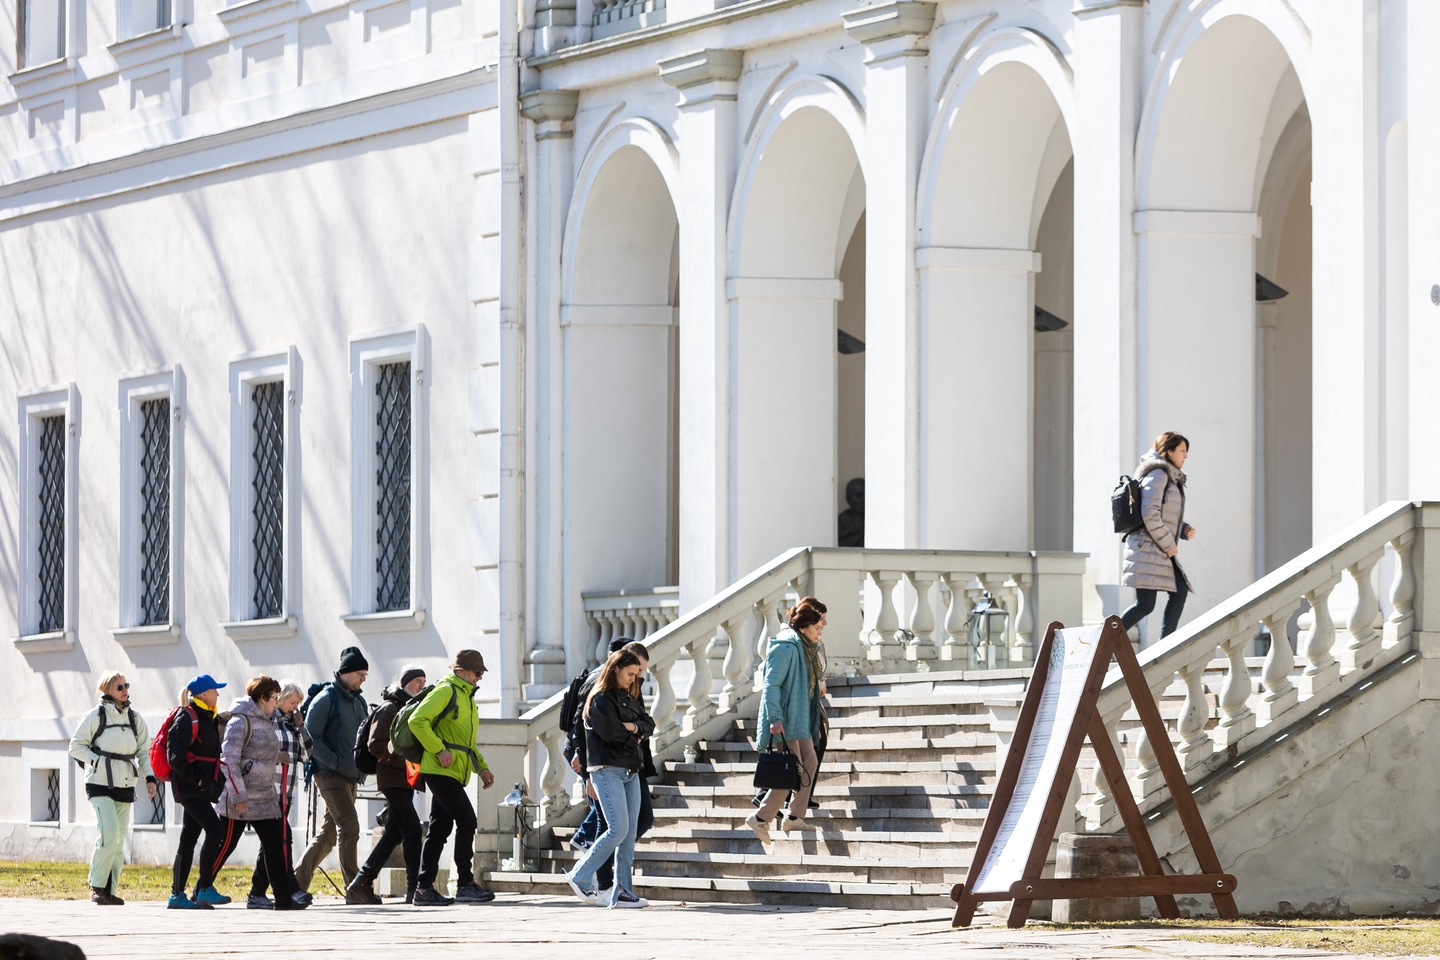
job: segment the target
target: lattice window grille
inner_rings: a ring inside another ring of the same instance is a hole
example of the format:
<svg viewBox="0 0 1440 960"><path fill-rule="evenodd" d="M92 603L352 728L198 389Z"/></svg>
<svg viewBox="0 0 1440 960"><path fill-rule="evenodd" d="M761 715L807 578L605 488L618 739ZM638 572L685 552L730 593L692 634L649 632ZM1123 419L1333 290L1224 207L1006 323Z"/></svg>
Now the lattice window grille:
<svg viewBox="0 0 1440 960"><path fill-rule="evenodd" d="M170 613L170 402L168 397L141 402L140 501L141 562L140 567L140 624L145 625L168 623Z"/></svg>
<svg viewBox="0 0 1440 960"><path fill-rule="evenodd" d="M147 822L151 825L165 825L167 813L164 785L160 783L160 787L156 792L155 797L150 799L151 807L151 814ZM141 794L144 789L143 785L137 785L137 795Z"/></svg>
<svg viewBox="0 0 1440 960"><path fill-rule="evenodd" d="M377 459L376 482L376 602L378 611L404 610L410 608L411 566L411 362L405 361L378 365L375 454Z"/></svg>
<svg viewBox="0 0 1440 960"><path fill-rule="evenodd" d="M45 822L58 822L60 818L60 778L58 769L53 769L49 771L46 783L46 811Z"/></svg>
<svg viewBox="0 0 1440 960"><path fill-rule="evenodd" d="M253 503L252 507L254 560L252 569L254 584L252 599L256 618L280 617L283 612L283 498L284 466L283 431L284 422L283 383L276 381L256 385L252 391L253 470L252 475Z"/></svg>
<svg viewBox="0 0 1440 960"><path fill-rule="evenodd" d="M62 415L44 417L39 423L38 506L38 633L48 633L64 629L65 579L65 454L66 418Z"/></svg>

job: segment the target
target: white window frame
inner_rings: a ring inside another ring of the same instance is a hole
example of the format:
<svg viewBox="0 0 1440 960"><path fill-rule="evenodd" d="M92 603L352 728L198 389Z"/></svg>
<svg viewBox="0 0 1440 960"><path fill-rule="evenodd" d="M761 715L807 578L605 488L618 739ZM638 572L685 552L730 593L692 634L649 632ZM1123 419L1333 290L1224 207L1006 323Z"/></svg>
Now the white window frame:
<svg viewBox="0 0 1440 960"><path fill-rule="evenodd" d="M119 385L120 431L120 502L119 625L110 630L113 639L125 646L171 645L180 643L183 627L184 601L184 496L184 467L185 379L179 363L159 370L146 371L122 378ZM169 621L163 624L141 625L140 597L141 541L140 526L141 504L140 456L143 421L140 412L141 403L168 397L170 404L170 574Z"/></svg>
<svg viewBox="0 0 1440 960"><path fill-rule="evenodd" d="M78 443L80 435L80 396L75 383L23 392L18 398L19 482L20 493L19 522L19 601L16 648L28 653L62 652L73 649L78 631L79 583L78 544ZM62 630L39 634L39 590L37 562L39 533L39 420L62 414L66 420L64 524L64 609Z"/></svg>
<svg viewBox="0 0 1440 960"><path fill-rule="evenodd" d="M340 618L356 634L396 633L423 630L429 605L428 451L428 337L423 324L350 338L351 418L351 502L352 522L351 613ZM375 385L379 365L408 360L411 364L411 518L410 610L377 612L375 594L375 441Z"/></svg>
<svg viewBox="0 0 1440 960"><path fill-rule="evenodd" d="M236 641L293 638L299 628L300 568L300 479L299 410L301 401L299 352L292 345L286 352L236 357L229 366L231 456L230 461L230 554L229 620L219 624L227 636ZM282 610L280 616L258 619L252 613L254 585L253 448L254 442L252 392L257 385L282 382L284 419L282 424L283 456Z"/></svg>

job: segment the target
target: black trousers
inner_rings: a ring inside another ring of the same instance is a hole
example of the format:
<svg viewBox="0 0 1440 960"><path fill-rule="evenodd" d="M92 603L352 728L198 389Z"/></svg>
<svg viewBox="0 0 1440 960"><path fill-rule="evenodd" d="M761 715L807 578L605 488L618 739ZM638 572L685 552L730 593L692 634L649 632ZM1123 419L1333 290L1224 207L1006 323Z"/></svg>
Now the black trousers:
<svg viewBox="0 0 1440 960"><path fill-rule="evenodd" d="M649 784L642 777L640 795L640 808L637 821L636 839L643 837L654 824L654 815ZM596 889L603 890L614 886L614 858L612 857L596 870ZM607 824L597 801L595 807L599 813L600 827L599 832L604 833Z"/></svg>
<svg viewBox="0 0 1440 960"><path fill-rule="evenodd" d="M197 798L177 801L185 811L173 871L172 892L181 894L185 892L196 846L202 831L205 839L201 847L197 890L212 886L228 854L227 845L231 845L229 837L237 832L233 821L218 815L210 802Z"/></svg>
<svg viewBox="0 0 1440 960"><path fill-rule="evenodd" d="M1177 563L1171 558L1177 590L1169 594L1162 620L1161 638L1168 636L1178 628L1188 593L1188 587ZM1127 631L1154 611L1158 591L1153 589L1136 589L1136 603L1122 614L1122 623Z"/></svg>
<svg viewBox="0 0 1440 960"><path fill-rule="evenodd" d="M389 814L383 834L358 872L356 880L374 882L396 848L402 845L406 871L407 889L416 889L420 869L423 829L414 805L414 789L406 787L381 788L388 803Z"/></svg>
<svg viewBox="0 0 1440 960"><path fill-rule="evenodd" d="M289 894L299 890L294 874L292 829L287 818L283 817L278 821L281 826L281 845L283 857L284 874ZM272 887L267 859L263 851L263 837L262 840L262 854L258 858L252 877L251 896L264 896L267 889ZM275 892L277 899L282 896L277 888Z"/></svg>
<svg viewBox="0 0 1440 960"><path fill-rule="evenodd" d="M473 883L474 838L477 827L476 814L467 794L458 780L442 774L422 774L426 788L430 793L430 815L428 821L428 832L423 844L418 884L419 888L431 888L437 878L441 853L453 829L455 836L454 857L456 869L457 889Z"/></svg>
<svg viewBox="0 0 1440 960"><path fill-rule="evenodd" d="M226 842L221 852L221 863L226 861L239 843L247 827L253 829L260 841L261 853L257 862L257 873L261 862L265 864L267 877L275 877L275 909L289 909L292 905L290 898L292 892L287 865L287 845L285 839L286 830L282 818L264 820L244 821L236 820L230 821L234 829L227 832ZM252 874L252 889L255 880Z"/></svg>

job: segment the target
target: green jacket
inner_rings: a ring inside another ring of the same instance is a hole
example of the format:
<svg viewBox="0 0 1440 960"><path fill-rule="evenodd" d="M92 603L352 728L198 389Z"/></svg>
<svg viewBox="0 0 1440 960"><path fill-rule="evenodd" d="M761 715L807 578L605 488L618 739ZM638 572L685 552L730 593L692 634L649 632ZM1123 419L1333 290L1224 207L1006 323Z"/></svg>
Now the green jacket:
<svg viewBox="0 0 1440 960"><path fill-rule="evenodd" d="M424 749L421 765L421 773L443 775L455 778L463 785L467 785L472 772L489 769L477 749L478 711L474 701L475 687L452 673L440 681L410 717L409 727ZM438 763L437 755L448 748L454 757L451 766L447 768ZM455 709L450 709L453 691Z"/></svg>

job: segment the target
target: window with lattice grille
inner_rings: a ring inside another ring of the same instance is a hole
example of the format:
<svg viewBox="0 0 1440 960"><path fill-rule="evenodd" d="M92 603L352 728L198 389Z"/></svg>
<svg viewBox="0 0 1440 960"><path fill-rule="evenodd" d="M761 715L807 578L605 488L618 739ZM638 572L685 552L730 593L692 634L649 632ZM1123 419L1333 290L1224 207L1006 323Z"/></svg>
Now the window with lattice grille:
<svg viewBox="0 0 1440 960"><path fill-rule="evenodd" d="M65 584L65 415L43 417L39 422L38 503L38 614L37 633L47 633L64 630Z"/></svg>
<svg viewBox="0 0 1440 960"><path fill-rule="evenodd" d="M140 403L140 603L140 625L165 624L170 619L170 401L168 396Z"/></svg>
<svg viewBox="0 0 1440 960"><path fill-rule="evenodd" d="M379 364L376 373L376 530L376 610L381 611L406 610L411 605L411 362Z"/></svg>
<svg viewBox="0 0 1440 960"><path fill-rule="evenodd" d="M283 577L284 421L283 382L274 381L253 386L251 393L252 462L253 584L252 602L255 618L281 617L283 610Z"/></svg>

